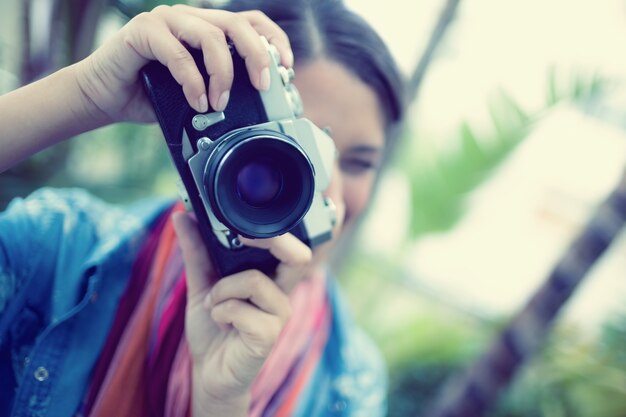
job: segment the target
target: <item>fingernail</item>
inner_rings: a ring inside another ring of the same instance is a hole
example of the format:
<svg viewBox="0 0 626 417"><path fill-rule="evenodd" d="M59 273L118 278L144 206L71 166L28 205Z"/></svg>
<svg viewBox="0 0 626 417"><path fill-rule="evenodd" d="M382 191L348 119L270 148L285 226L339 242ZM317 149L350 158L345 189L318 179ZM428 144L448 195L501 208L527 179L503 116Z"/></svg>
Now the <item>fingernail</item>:
<svg viewBox="0 0 626 417"><path fill-rule="evenodd" d="M209 292L205 298L203 302L203 307L208 310L211 308L211 297Z"/></svg>
<svg viewBox="0 0 626 417"><path fill-rule="evenodd" d="M199 99L198 102L198 109L200 112L204 112L208 111L208 99L206 94L202 94Z"/></svg>
<svg viewBox="0 0 626 417"><path fill-rule="evenodd" d="M217 111L221 111L225 110L229 100L230 92L229 90L225 90L220 96L217 103L215 110Z"/></svg>
<svg viewBox="0 0 626 417"><path fill-rule="evenodd" d="M286 60L286 66L289 67L293 67L294 63L294 56L292 51L290 49L287 53L285 60Z"/></svg>
<svg viewBox="0 0 626 417"><path fill-rule="evenodd" d="M270 75L269 68L265 67L261 72L260 77L260 82L259 86L261 90L265 91L269 90L270 84Z"/></svg>

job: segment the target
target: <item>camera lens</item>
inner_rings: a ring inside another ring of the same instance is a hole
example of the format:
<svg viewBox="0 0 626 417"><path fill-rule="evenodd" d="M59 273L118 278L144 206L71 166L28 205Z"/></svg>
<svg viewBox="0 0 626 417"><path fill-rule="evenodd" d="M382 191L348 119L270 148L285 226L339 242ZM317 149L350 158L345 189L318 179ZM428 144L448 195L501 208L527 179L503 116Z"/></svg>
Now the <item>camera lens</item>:
<svg viewBox="0 0 626 417"><path fill-rule="evenodd" d="M253 161L243 167L238 174L236 184L238 194L243 201L252 206L259 208L267 205L279 194L282 184L282 178L279 171L266 162Z"/></svg>
<svg viewBox="0 0 626 417"><path fill-rule="evenodd" d="M204 187L213 211L218 220L231 230L246 237L259 238L273 237L289 231L301 221L311 206L315 189L313 166L303 149L290 137L272 130L251 129L237 132L219 140L218 145L207 161L204 174Z"/></svg>

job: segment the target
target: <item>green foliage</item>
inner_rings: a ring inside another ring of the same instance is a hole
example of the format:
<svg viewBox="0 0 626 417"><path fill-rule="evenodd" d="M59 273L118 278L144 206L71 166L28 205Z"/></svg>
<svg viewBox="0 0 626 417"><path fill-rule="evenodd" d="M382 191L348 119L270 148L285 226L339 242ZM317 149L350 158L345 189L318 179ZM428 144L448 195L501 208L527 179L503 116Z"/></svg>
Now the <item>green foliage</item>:
<svg viewBox="0 0 626 417"><path fill-rule="evenodd" d="M109 201L118 202L126 202L156 194L166 194L175 195L175 175L160 129L155 125L116 124L96 131L75 139L64 170L65 181L70 181L77 186L87 188Z"/></svg>
<svg viewBox="0 0 626 417"><path fill-rule="evenodd" d="M110 202L124 203L155 195L176 196L175 183L177 177L171 163L159 128L155 125L151 126L128 124L117 124L82 135L37 154L0 176L0 208L6 206L13 197L27 195L41 186L64 187L81 187Z"/></svg>
<svg viewBox="0 0 626 417"><path fill-rule="evenodd" d="M420 286L395 262L368 252L360 262L349 262L342 280L355 314L364 328L381 348L390 370L389 416L421 415L449 378L455 376L485 350L492 338L508 322L504 317L496 320L478 316L471 311L457 309L452 303L442 299ZM517 379L488 416L493 417L615 417L623 415L626 405L624 390L626 386L626 358L623 347L626 343L626 316L622 316L605 326L599 340L575 327L559 325L541 353L522 369Z"/></svg>
<svg viewBox="0 0 626 417"><path fill-rule="evenodd" d="M400 162L411 180L412 212L410 237L415 238L425 233L450 229L463 214L463 201L466 194L480 184L523 138L528 132L532 119L508 94L502 92L489 106L493 129L488 133L479 133L466 121L459 126L456 142L457 146L450 150L439 149L434 145L435 141L421 138L412 142L412 150L404 153L405 159Z"/></svg>
<svg viewBox="0 0 626 417"><path fill-rule="evenodd" d="M434 297L424 288L416 288L417 284L397 263L373 253L368 253L367 256L359 255L360 261L348 262L342 274L342 285L345 289L352 309L359 322L380 348L392 373L400 372L413 364L416 357L420 357L420 363L443 364L461 364L474 357L485 345L496 329L497 324L464 310L450 310L449 305Z"/></svg>
<svg viewBox="0 0 626 417"><path fill-rule="evenodd" d="M581 102L594 98L607 89L609 81L596 74L589 76L579 73L573 73L565 82L557 76L556 70L551 69L548 74L547 89L548 93L545 107L532 111L522 108L509 93L501 91L487 104L491 121L491 128L487 131L479 131L468 121L461 123L451 148L443 149L437 146L438 140L426 137L419 137L415 140L404 140L409 149L405 152L400 153L398 164L407 174L411 181L411 199L413 210L409 238L415 239L426 233L448 230L459 220L463 213L465 196L490 175L493 171L515 148L529 132L537 118L562 101Z"/></svg>
<svg viewBox="0 0 626 417"><path fill-rule="evenodd" d="M604 360L615 364L620 369L626 372L626 311L623 311L614 318L605 324L602 330L600 344L598 348L599 356ZM626 388L626 384L621 385Z"/></svg>
<svg viewBox="0 0 626 417"><path fill-rule="evenodd" d="M447 379L461 370L461 368L452 364L444 363L427 363L423 364L411 364L406 366L403 372L394 374L390 380L388 417L396 417L419 416L424 415L433 398L435 398L441 388Z"/></svg>
<svg viewBox="0 0 626 417"><path fill-rule="evenodd" d="M594 73L589 75L579 72L573 72L568 78L560 77L556 70L553 66L549 71L546 92L547 90L547 107L553 106L563 100L584 100L602 93L607 87L608 81L598 73Z"/></svg>
<svg viewBox="0 0 626 417"><path fill-rule="evenodd" d="M626 342L626 315L619 314L614 321L607 325L599 337L572 326L562 325L557 328L543 350L523 371L515 383L502 399L490 417L518 416L572 417L614 417L623 416L626 409L626 368L623 361L624 342Z"/></svg>

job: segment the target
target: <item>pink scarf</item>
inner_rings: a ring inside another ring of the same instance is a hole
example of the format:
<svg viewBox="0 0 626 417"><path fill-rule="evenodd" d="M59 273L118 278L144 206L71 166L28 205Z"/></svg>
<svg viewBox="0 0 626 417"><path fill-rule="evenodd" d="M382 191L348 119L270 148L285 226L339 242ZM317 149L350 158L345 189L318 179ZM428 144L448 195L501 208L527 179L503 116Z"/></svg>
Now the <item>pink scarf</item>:
<svg viewBox="0 0 626 417"><path fill-rule="evenodd" d="M191 385L191 360L184 333L184 317L186 301L185 277L180 252L167 212L167 221L162 221L152 232L135 263L126 293L120 303L114 323L96 368L80 414L96 417L140 417L144 416L187 417L190 413ZM272 409L275 416L289 416L297 404L298 396L319 360L327 340L331 320L324 273L319 271L299 284L290 295L293 314L252 387L250 417L260 417ZM276 398L282 399L277 406Z"/></svg>

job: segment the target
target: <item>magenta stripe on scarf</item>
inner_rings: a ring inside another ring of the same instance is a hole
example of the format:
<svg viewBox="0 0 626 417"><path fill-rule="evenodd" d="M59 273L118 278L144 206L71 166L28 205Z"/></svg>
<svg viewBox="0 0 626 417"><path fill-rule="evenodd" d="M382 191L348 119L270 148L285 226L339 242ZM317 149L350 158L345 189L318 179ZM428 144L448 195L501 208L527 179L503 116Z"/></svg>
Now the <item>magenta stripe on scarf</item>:
<svg viewBox="0 0 626 417"><path fill-rule="evenodd" d="M149 365L147 378L148 390L148 403L151 411L150 417L162 417L164 414L164 409L166 401L168 382L173 363L181 340L184 336L184 330L186 299L186 281L184 272L177 282L168 304L162 316L155 352L154 361Z"/></svg>
<svg viewBox="0 0 626 417"><path fill-rule="evenodd" d="M140 251L131 270L129 283L120 301L113 324L94 370L90 385L80 410L79 414L89 415L108 371L110 365L123 333L142 294L151 268L152 258L157 248L161 233L170 215L171 210L167 210L158 219Z"/></svg>
<svg viewBox="0 0 626 417"><path fill-rule="evenodd" d="M306 355L312 343L313 338L319 331L320 326L324 323L323 319L327 310L325 277L323 271L318 271L309 278L298 285L290 296L292 308L292 317L283 330L279 339L252 386L252 401L249 417L260 417L280 387L284 386L289 374L294 372L301 358Z"/></svg>
<svg viewBox="0 0 626 417"><path fill-rule="evenodd" d="M166 308L171 305L172 299L172 293L180 279L182 273L184 269L182 255L178 246L174 245L165 265L164 270L163 281L157 298L154 315L151 324L148 360L149 366L154 362L156 347L159 342L158 339L163 336L165 326L162 320L163 315Z"/></svg>
<svg viewBox="0 0 626 417"><path fill-rule="evenodd" d="M177 353L173 363L167 390L167 397L165 405L165 417L179 417L189 415L190 411L191 389L191 376L192 368L191 357L186 338L181 338Z"/></svg>

